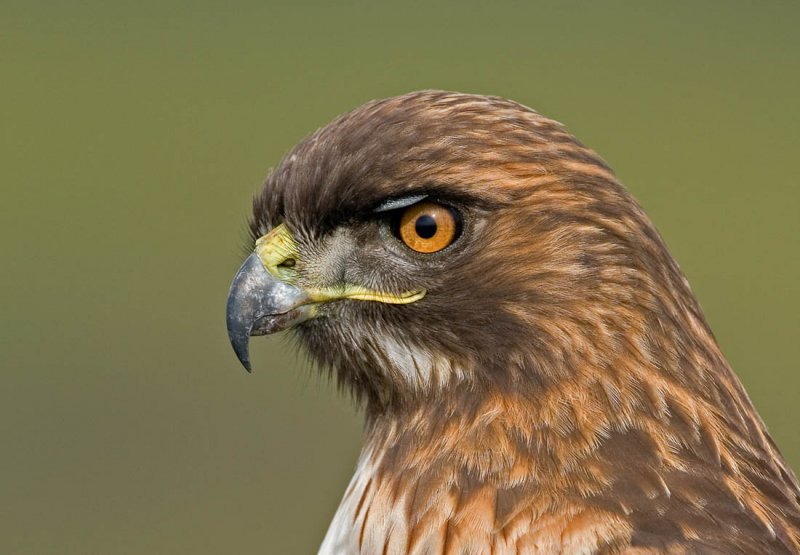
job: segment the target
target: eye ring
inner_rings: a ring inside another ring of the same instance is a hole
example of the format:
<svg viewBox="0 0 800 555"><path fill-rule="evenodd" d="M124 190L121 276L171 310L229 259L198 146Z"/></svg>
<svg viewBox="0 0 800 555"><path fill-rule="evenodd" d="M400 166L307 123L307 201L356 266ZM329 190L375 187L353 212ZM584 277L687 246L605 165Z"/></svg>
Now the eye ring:
<svg viewBox="0 0 800 555"><path fill-rule="evenodd" d="M438 252L450 245L458 238L461 232L462 224L460 214L451 207L430 201L423 201L403 209L400 213L395 228L395 234L407 247L416 252L427 254Z"/></svg>

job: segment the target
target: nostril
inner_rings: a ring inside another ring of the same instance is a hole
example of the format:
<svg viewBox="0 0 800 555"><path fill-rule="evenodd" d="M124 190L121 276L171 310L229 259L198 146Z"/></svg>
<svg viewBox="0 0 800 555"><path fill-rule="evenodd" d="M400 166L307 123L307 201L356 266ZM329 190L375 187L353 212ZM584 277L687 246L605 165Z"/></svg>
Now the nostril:
<svg viewBox="0 0 800 555"><path fill-rule="evenodd" d="M296 260L293 258L288 258L282 262L278 265L278 267L283 268L292 268L296 265Z"/></svg>

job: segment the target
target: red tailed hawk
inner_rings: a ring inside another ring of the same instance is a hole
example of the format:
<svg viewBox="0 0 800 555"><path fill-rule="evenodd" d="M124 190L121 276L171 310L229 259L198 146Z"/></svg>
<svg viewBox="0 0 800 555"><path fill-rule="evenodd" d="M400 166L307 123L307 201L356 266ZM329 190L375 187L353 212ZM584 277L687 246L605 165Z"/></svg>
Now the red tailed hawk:
<svg viewBox="0 0 800 555"><path fill-rule="evenodd" d="M327 554L688 553L800 553L800 488L719 348L688 284L648 217L603 161L556 122L502 98L429 91L368 103L306 138L286 156L255 198L251 229L256 246L234 279L228 302L228 331L236 353L249 370L248 337L290 328L308 352L363 404L367 433L357 469L320 549Z"/></svg>

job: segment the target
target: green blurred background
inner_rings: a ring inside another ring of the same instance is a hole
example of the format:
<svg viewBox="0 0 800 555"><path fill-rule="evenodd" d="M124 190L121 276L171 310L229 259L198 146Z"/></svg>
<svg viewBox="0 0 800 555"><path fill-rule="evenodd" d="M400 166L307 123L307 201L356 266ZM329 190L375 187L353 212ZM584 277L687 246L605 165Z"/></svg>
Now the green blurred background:
<svg viewBox="0 0 800 555"><path fill-rule="evenodd" d="M386 4L359 2L312 5L175 1L1 2L0 7L0 371L0 552L25 554L256 553L314 553L349 479L360 444L360 418L333 386L309 371L280 337L254 340L255 374L245 375L229 348L223 320L228 284L242 257L250 198L272 166L302 136L365 101L423 88L441 88L508 96L558 119L607 159L649 212L691 281L720 342L786 456L800 470L799 344L800 294L798 152L800 148L800 5L796 2L482 2Z"/></svg>

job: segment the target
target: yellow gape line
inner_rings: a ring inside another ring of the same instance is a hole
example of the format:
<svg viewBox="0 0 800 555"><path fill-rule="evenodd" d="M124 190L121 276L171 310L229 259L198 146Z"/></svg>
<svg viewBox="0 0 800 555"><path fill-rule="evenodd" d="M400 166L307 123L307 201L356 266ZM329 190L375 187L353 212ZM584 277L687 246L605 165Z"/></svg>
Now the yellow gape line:
<svg viewBox="0 0 800 555"><path fill-rule="evenodd" d="M400 294L394 294L372 290L362 286L346 284L338 287L316 288L307 290L309 294L316 302L323 302L341 299L348 299L368 301L375 301L390 304L409 304L419 300L424 297L426 292L424 289Z"/></svg>

